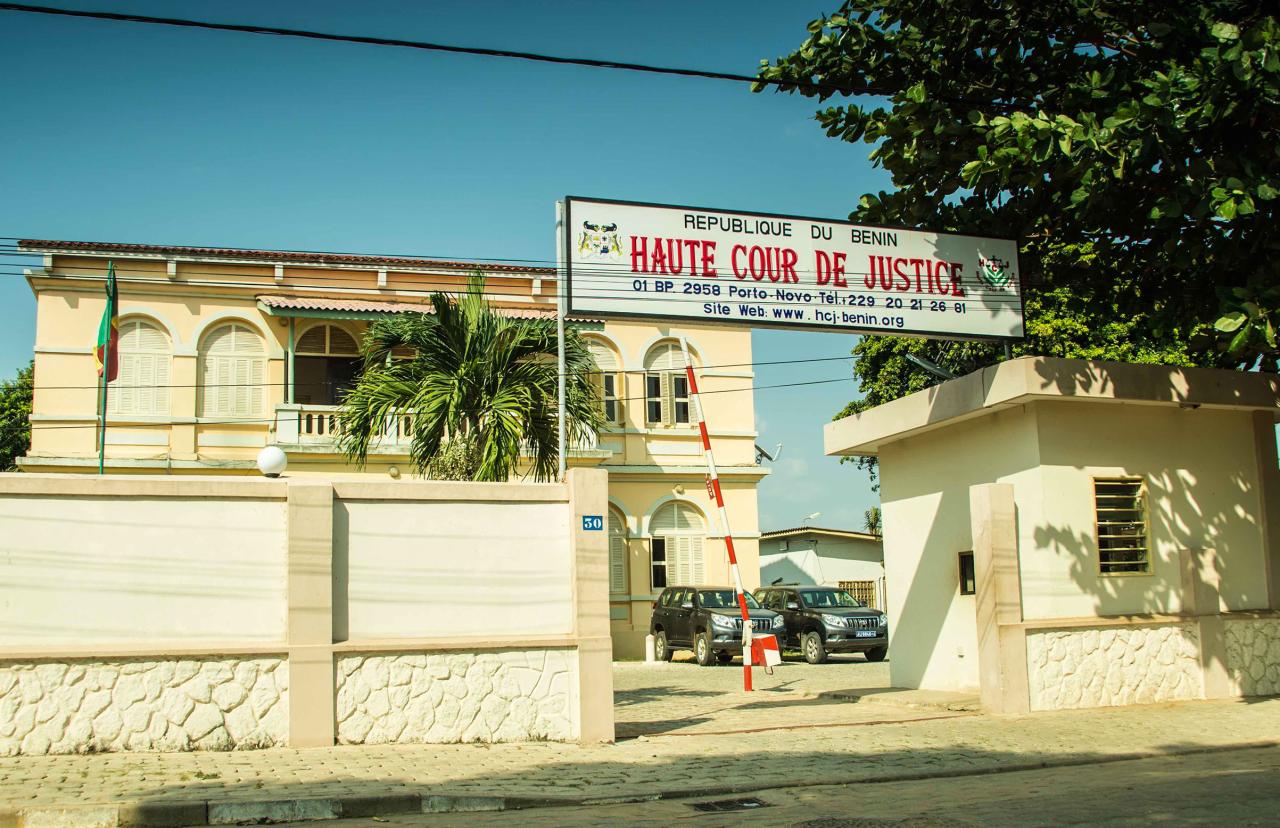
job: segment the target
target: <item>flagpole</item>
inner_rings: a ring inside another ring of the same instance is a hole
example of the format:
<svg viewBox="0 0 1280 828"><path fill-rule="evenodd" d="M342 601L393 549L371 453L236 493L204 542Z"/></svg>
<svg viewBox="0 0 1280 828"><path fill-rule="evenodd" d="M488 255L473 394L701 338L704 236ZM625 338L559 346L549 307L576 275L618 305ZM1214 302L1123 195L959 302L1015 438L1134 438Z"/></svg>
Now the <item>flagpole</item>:
<svg viewBox="0 0 1280 828"><path fill-rule="evenodd" d="M105 371L100 380L98 392L99 412L98 455L98 471L99 475L104 474L104 456L106 421L106 394Z"/></svg>
<svg viewBox="0 0 1280 828"><path fill-rule="evenodd" d="M112 343L114 336L117 298L113 263L109 259L106 289L106 306L99 334L102 347L100 409L100 426L98 436L98 473L103 476L105 463L105 438L107 427L107 416L109 393L109 384L112 378Z"/></svg>

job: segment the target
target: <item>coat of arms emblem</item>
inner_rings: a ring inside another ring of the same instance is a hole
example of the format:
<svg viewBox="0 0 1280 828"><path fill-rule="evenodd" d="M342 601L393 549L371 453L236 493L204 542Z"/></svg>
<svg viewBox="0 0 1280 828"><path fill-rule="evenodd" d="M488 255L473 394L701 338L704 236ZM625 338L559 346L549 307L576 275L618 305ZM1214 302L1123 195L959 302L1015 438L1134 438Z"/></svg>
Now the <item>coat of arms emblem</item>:
<svg viewBox="0 0 1280 828"><path fill-rule="evenodd" d="M1010 267L1010 263L997 257L979 257L978 276L994 289L1004 289L1010 286L1013 276Z"/></svg>
<svg viewBox="0 0 1280 828"><path fill-rule="evenodd" d="M617 223L595 223L585 220L578 238L578 253L583 258L620 260L622 253Z"/></svg>

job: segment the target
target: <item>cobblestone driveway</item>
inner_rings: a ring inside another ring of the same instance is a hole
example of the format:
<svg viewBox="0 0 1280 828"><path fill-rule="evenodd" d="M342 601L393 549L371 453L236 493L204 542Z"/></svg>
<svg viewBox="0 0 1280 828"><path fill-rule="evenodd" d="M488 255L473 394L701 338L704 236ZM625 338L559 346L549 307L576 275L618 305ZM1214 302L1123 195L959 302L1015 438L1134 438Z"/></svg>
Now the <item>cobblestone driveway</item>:
<svg viewBox="0 0 1280 828"><path fill-rule="evenodd" d="M699 667L691 661L651 664L623 662L614 665L615 707L618 737L754 732L803 724L811 726L857 725L880 721L903 721L945 715L976 708L976 699L952 694L888 693L888 663L868 663L860 655L838 656L826 664L814 665L788 660L776 668L772 677L759 668L753 670L754 693L743 693L743 672L740 662L729 666Z"/></svg>

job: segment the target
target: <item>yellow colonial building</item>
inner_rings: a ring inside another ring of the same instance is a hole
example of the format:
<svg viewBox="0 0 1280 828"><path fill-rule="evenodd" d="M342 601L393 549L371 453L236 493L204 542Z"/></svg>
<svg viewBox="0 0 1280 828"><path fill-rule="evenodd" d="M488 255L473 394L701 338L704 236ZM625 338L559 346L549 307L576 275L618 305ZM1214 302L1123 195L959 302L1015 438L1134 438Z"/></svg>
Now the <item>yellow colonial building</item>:
<svg viewBox="0 0 1280 828"><path fill-rule="evenodd" d="M394 314L426 312L431 291L460 291L471 271L483 271L491 301L512 317L555 316L557 288L555 269L396 257L24 239L21 250L43 256L43 266L26 272L37 301L32 445L20 464L27 471L89 473L97 471L97 380L93 347L105 303L104 280L111 261L119 284L120 374L111 387L105 441L106 470L113 474L257 474L256 455L266 445L277 445L288 455L288 476L363 474L386 480L413 477L408 455L410 418L391 424L362 470L346 464L335 443L336 406L357 371L359 343L369 322ZM640 657L655 594L666 584L730 581L724 546L706 490L700 439L691 418L678 337L687 337L703 391L706 416L747 587L758 586L759 562L756 486L767 471L756 463L750 333L746 328L660 325L635 321L571 320L587 337L599 366L606 415L612 422L592 444L571 449L570 466L602 466L609 475L610 592L615 658Z"/></svg>

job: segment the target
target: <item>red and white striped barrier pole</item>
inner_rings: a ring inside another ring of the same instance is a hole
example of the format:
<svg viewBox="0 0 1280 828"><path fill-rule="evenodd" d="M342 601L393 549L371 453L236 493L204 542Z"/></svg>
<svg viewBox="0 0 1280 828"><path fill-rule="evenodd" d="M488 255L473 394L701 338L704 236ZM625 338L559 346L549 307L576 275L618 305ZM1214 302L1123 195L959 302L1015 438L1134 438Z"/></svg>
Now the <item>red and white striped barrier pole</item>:
<svg viewBox="0 0 1280 828"><path fill-rule="evenodd" d="M723 495L701 406L697 383L685 338L679 337L689 387L691 408L697 421L708 471L707 487L709 495L714 499L718 512L718 519L725 543L742 620L743 639L744 691L752 691L752 630L745 593L737 561Z"/></svg>

